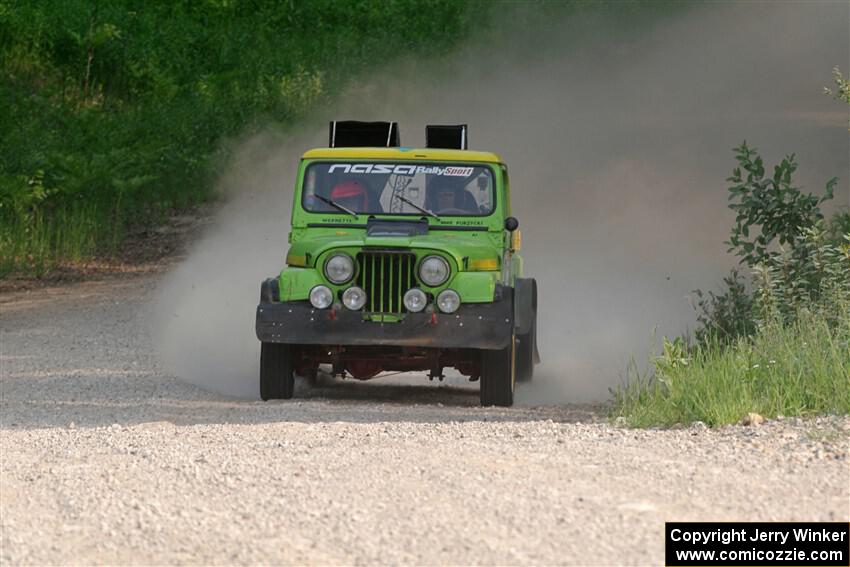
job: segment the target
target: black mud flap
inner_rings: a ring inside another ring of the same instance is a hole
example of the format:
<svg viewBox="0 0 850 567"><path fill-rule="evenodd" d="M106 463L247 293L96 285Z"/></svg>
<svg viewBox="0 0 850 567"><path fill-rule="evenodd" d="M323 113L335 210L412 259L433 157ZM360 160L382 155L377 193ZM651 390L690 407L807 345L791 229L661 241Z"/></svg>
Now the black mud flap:
<svg viewBox="0 0 850 567"><path fill-rule="evenodd" d="M532 278L517 278L515 282L515 292L514 311L515 331L517 335L525 335L530 331L534 322L534 316L536 312L536 301L537 289L536 280Z"/></svg>
<svg viewBox="0 0 850 567"><path fill-rule="evenodd" d="M537 316L537 284L535 278L517 278L515 282L515 288L514 295L515 299L514 306L514 311L515 333L518 335L526 335L534 330L533 360L535 364L540 364L540 357L537 344L536 332Z"/></svg>

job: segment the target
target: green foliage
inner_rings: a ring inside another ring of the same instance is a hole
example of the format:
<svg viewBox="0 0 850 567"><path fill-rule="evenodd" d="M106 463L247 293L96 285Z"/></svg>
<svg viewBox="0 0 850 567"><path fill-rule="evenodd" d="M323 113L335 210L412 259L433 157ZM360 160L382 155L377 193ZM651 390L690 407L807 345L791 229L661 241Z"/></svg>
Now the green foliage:
<svg viewBox="0 0 850 567"><path fill-rule="evenodd" d="M680 5L656 0L590 2L576 0L500 3L477 0L229 0L154 2L127 0L0 0L0 275L9 270L40 271L59 261L113 252L132 225L158 223L169 213L213 197L211 188L230 146L222 141L245 135L271 123L284 129L327 103L365 73L401 57L438 58L452 52L458 44L476 36L496 45L521 24L533 30L565 21L574 14L598 13L622 33L684 9ZM540 47L530 42L527 48L533 54Z"/></svg>
<svg viewBox="0 0 850 567"><path fill-rule="evenodd" d="M752 337L743 333L731 340L718 333L707 333L697 345L689 348L681 337L671 341L664 337L662 355L651 358L652 372L642 375L632 365L627 384L615 391L614 416L623 417L632 426L670 425L701 421L713 426L734 423L751 411L769 418L779 415L811 415L827 413L850 413L850 232L844 235L842 244L834 244L827 237L819 222L800 236L794 248L795 259L783 251L773 253L755 269L753 298L749 301L757 321ZM729 285L741 292L738 278Z"/></svg>
<svg viewBox="0 0 850 567"><path fill-rule="evenodd" d="M776 241L781 245L793 246L804 229L812 226L817 220L824 219L819 205L832 198L838 178L833 178L827 183L824 196L820 197L810 193L806 194L792 184L792 174L798 169L794 154L785 157L779 165L775 166L773 175L766 178L764 164L756 149L748 147L744 141L735 151L738 166L727 180L732 184L729 189L730 208L737 213L736 224L731 233L729 251L741 256L743 262L752 267L767 259L769 246ZM755 233L750 240L750 232Z"/></svg>
<svg viewBox="0 0 850 567"><path fill-rule="evenodd" d="M845 234L843 243L834 243L829 240L821 222L814 226L806 229L793 248L772 253L765 262L754 268L755 299L756 313L762 324L779 322L784 323L792 322L803 312L816 314L833 327L841 326L841 317L850 312L850 232Z"/></svg>
<svg viewBox="0 0 850 567"><path fill-rule="evenodd" d="M833 78L835 85L835 91L828 87L824 87L824 94L831 96L838 100L841 100L850 104L850 82L844 78L840 68L836 66L833 69Z"/></svg>
<svg viewBox="0 0 850 567"><path fill-rule="evenodd" d="M699 326L695 332L695 338L698 344L705 344L711 342L729 343L742 336L750 336L755 330L755 321L753 315L753 300L747 289L746 283L737 269L733 269L724 279L724 292L716 294L711 291L705 293L701 290L694 290L697 297L697 321Z"/></svg>
<svg viewBox="0 0 850 567"><path fill-rule="evenodd" d="M808 415L822 413L850 413L850 214L840 211L827 224L818 206L832 195L835 179L828 184L825 196L804 195L792 185L791 174L797 169L792 155L784 160L770 179L765 179L762 159L745 144L735 150L739 165L730 179L731 208L738 213L729 244L749 267L753 277L748 283L735 271L724 280L725 290L719 294L697 292L700 329L696 332L696 345L688 346L683 339L664 339L662 355L651 358L651 371L645 375L630 366L628 383L616 391L613 415L624 418L632 426L669 425L699 421L712 425L734 423L751 411L770 417L778 415ZM747 240L751 226L759 230L754 240ZM748 172L745 180L740 169Z"/></svg>
<svg viewBox="0 0 850 567"><path fill-rule="evenodd" d="M57 261L113 251L130 225L156 223L167 213L210 198L217 165L226 158L223 140L272 122L285 126L332 98L360 73L400 55L441 56L467 37L473 27L486 23L490 10L485 2L442 0L363 0L158 2L78 0L0 1L0 165L0 273L10 270L39 271Z"/></svg>
<svg viewBox="0 0 850 567"><path fill-rule="evenodd" d="M840 245L843 241L843 236L850 233L850 210L836 212L833 216L826 227L828 238L832 243Z"/></svg>
<svg viewBox="0 0 850 567"><path fill-rule="evenodd" d="M741 337L729 345L710 343L687 352L682 345L665 344L665 353L654 360L652 374L642 375L632 368L626 385L616 391L612 417L623 417L631 427L664 426L701 421L711 426L735 423L751 411L767 417L832 413L850 414L850 311L837 315L842 324L834 328L816 313L804 313L789 325L771 324L760 327L754 338Z"/></svg>
<svg viewBox="0 0 850 567"><path fill-rule="evenodd" d="M794 314L803 297L808 301L818 296L822 273L814 266L819 260L815 256L824 252L823 245L828 238L835 240L842 238L842 231L850 225L846 214L838 213L830 223L825 222L819 205L832 198L837 177L827 183L824 195L805 194L793 185L793 174L798 167L793 154L782 160L771 177L765 177L765 166L757 151L744 142L734 150L737 164L728 180L730 207L737 215L728 243L730 251L739 256L750 272L761 271L766 265L783 277L773 279L781 284L785 295L786 315ZM705 345L712 341L727 344L742 336L748 336L755 332L757 315L753 299L737 269L724 279L724 287L720 293L695 291L697 298L698 328L694 334L698 344Z"/></svg>
<svg viewBox="0 0 850 567"><path fill-rule="evenodd" d="M828 87L824 87L824 94L831 96L836 99L850 104L850 81L846 80L840 70L837 66L833 68L833 78L835 85L835 90ZM850 124L850 119L848 119L848 124Z"/></svg>

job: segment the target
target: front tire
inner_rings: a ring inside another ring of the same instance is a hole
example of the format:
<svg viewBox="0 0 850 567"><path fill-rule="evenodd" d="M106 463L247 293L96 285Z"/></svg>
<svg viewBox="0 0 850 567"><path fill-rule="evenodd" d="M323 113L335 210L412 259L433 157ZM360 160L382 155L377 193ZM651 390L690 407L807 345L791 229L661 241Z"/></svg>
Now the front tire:
<svg viewBox="0 0 850 567"><path fill-rule="evenodd" d="M292 346L287 344L264 342L261 345L260 378L260 396L263 401L274 399L291 399L294 391L294 374Z"/></svg>
<svg viewBox="0 0 850 567"><path fill-rule="evenodd" d="M513 405L516 374L516 346L513 336L510 345L504 349L498 350L485 350L481 352L480 402L482 406L499 406L508 407Z"/></svg>

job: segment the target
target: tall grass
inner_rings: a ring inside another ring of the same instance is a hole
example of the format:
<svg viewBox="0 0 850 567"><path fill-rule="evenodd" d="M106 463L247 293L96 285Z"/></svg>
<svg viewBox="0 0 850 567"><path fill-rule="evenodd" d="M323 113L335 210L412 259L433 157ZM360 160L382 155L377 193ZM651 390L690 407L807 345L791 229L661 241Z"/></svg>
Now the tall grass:
<svg viewBox="0 0 850 567"><path fill-rule="evenodd" d="M613 414L634 426L663 426L701 421L713 426L734 423L752 411L770 418L779 415L850 414L850 234L844 235L845 245L823 241L824 231L818 226L805 231L798 241L797 252L808 252L798 258L793 270L789 268L789 256L778 251L754 269L754 311L759 315L753 334L739 336L731 341L721 335L709 336L691 347L681 337L671 341L665 338L662 354L653 358L651 371L641 374L633 364L629 370L627 383L616 391Z"/></svg>
<svg viewBox="0 0 850 567"><path fill-rule="evenodd" d="M642 375L635 369L631 369L628 383L615 393L614 415L624 417L630 426L664 426L701 421L712 426L734 423L751 411L767 417L835 413L850 414L850 313L844 312L838 326L831 326L823 315L804 311L790 325L775 321L761 327L752 338L741 337L729 346L716 342L687 351L681 341L665 342L665 352L654 360L654 373Z"/></svg>
<svg viewBox="0 0 850 567"><path fill-rule="evenodd" d="M46 216L43 212L37 210L27 215L13 216L0 223L0 275L14 271L19 271L40 277L54 265L57 259L73 263L104 253L111 254L117 250L124 237L125 226L121 220L115 218L114 211L105 211L95 205L66 206Z"/></svg>

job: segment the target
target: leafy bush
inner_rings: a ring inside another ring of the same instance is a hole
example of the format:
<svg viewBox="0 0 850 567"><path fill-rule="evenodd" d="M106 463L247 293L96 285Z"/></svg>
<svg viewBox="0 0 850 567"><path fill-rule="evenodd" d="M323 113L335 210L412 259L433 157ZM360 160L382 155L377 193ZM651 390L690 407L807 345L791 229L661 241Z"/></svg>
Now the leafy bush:
<svg viewBox="0 0 850 567"><path fill-rule="evenodd" d="M840 68L836 66L833 69L833 78L835 85L835 91L828 87L824 87L824 93L837 99L846 102L850 105L850 81L844 78Z"/></svg>
<svg viewBox="0 0 850 567"><path fill-rule="evenodd" d="M826 228L829 240L835 244L841 244L843 240L843 236L850 233L850 210L846 211L840 211L834 214Z"/></svg>
<svg viewBox="0 0 850 567"><path fill-rule="evenodd" d="M779 165L775 166L773 175L766 178L764 164L756 149L748 147L745 141L734 150L739 166L733 169L732 176L726 180L732 184L729 189L730 208L737 213L736 224L731 233L729 251L741 256L743 262L752 267L767 259L769 246L776 241L781 245L793 246L802 232L824 218L819 206L824 202L833 198L834 188L839 178L833 178L827 183L824 195L820 197L810 193L806 194L792 184L792 175L798 167L793 154L785 157ZM749 234L757 230L751 240Z"/></svg>
<svg viewBox="0 0 850 567"><path fill-rule="evenodd" d="M846 80L838 66L833 68L833 80L835 84L835 90L829 87L824 87L824 94L832 97L836 99L850 104L850 81ZM850 124L850 119L848 119L848 123Z"/></svg>
<svg viewBox="0 0 850 567"><path fill-rule="evenodd" d="M750 303L756 322L752 336L742 334L733 339L718 333L710 333L697 345L689 348L683 339L664 339L662 354L652 358L651 373L642 376L633 365L629 371L629 382L615 392L614 415L623 417L632 426L669 425L699 421L712 425L735 423L750 411L767 417L832 413L850 414L850 233L844 234L844 243L837 245L826 239L821 222L800 235L793 249L796 257L791 259L788 252L774 252L755 270L753 298ZM740 281L733 284L740 300Z"/></svg>
<svg viewBox="0 0 850 567"><path fill-rule="evenodd" d="M833 198L837 178L832 178L827 184L823 196L803 192L793 184L793 174L798 168L794 154L785 157L774 169L773 176L765 177L765 164L757 150L744 143L734 149L737 165L728 179L730 207L737 215L728 243L730 249L751 272L766 263L774 264L781 259L788 300L803 293L802 289L792 290L787 286L795 285L811 291L818 286L817 270L812 271L812 252L819 250L824 232L824 216L819 205ZM755 330L755 312L752 298L747 290L747 283L735 269L724 281L724 290L719 293L696 291L699 326L695 333L698 344L705 345L709 342L729 343L742 336L750 336ZM841 216L837 214L835 224L826 230L833 231L840 230ZM820 240L815 243L802 235L811 234L816 231Z"/></svg>
<svg viewBox="0 0 850 567"><path fill-rule="evenodd" d="M711 291L705 293L701 290L694 290L697 297L697 319L698 327L695 332L695 338L698 344L705 344L712 341L723 343L731 342L742 336L751 336L755 330L755 322L753 310L753 300L747 288L747 283L737 269L733 269L724 279L724 292L717 294Z"/></svg>
<svg viewBox="0 0 850 567"><path fill-rule="evenodd" d="M802 313L813 313L821 317L832 327L840 327L846 314L850 312L850 232L844 235L844 244L834 244L828 240L821 222L813 227L806 229L793 248L773 253L754 269L755 300L756 312L762 324L781 322L785 323L792 322Z"/></svg>
<svg viewBox="0 0 850 567"><path fill-rule="evenodd" d="M726 280L723 294L699 294L697 343L691 347L682 339L664 339L662 355L653 357L651 371L643 376L632 365L628 383L616 391L613 415L623 417L633 426L664 425L702 421L710 425L733 423L751 411L767 416L850 412L850 224L847 213L839 213L827 224L818 206L831 197L835 180L830 181L824 196L804 195L792 185L791 175L797 167L791 155L775 169L773 178L765 179L762 161L755 151L744 144L735 150L739 166L730 178L731 207L738 212L729 246L751 270L752 278L748 283L735 270ZM752 227L755 238L749 240Z"/></svg>

